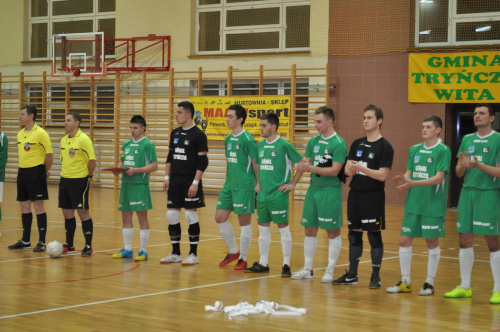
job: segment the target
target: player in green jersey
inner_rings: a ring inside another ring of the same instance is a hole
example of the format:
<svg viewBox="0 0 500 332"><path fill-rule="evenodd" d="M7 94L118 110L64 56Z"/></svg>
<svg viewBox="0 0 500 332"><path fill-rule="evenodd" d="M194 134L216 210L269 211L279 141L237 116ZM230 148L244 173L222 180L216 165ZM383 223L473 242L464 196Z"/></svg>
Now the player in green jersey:
<svg viewBox="0 0 500 332"><path fill-rule="evenodd" d="M258 154L256 162L259 166L258 177L258 182L256 186L258 211L257 215L259 232L259 247L260 257L259 262L255 262L252 267L246 269L245 272L256 273L269 272L268 259L269 249L271 241L270 222L276 223L280 231L283 257L282 277L291 277L290 263L292 239L288 223L289 193L295 186L303 173L298 169L291 183L292 165L302 160L302 157L292 144L277 134L277 130L279 126L279 117L274 113L267 113L261 119L260 129L264 139L259 142L257 149Z"/></svg>
<svg viewBox="0 0 500 332"><path fill-rule="evenodd" d="M338 176L346 159L347 149L346 143L336 132L333 126L335 119L334 111L325 105L316 109L314 119L316 128L320 134L311 138L308 143L305 154L306 159L298 164L299 171L311 173L311 182L306 194L301 224L305 227L304 250L305 263L301 270L292 274L292 279L309 279L313 277L313 260L317 245L317 234L319 228L326 230L329 239L328 254L328 266L321 281L325 283L333 281L334 268L341 249L341 244L340 230L343 225L343 213L341 181Z"/></svg>
<svg viewBox="0 0 500 332"><path fill-rule="evenodd" d="M150 232L147 214L147 210L152 208L151 198L149 186L150 173L155 172L158 168L156 149L152 142L145 137L146 125L145 119L139 115L134 115L130 121L130 130L132 138L123 143L123 149L120 163L118 167L122 167L126 169L123 173L119 204L119 210L122 211L124 248L119 252L111 256L114 258L133 258L132 243L132 239L134 231L132 220L133 212L136 212L140 226L140 250L134 260L139 261L143 261L148 259L148 255L146 250ZM116 175L120 174L115 172Z"/></svg>
<svg viewBox="0 0 500 332"><path fill-rule="evenodd" d="M247 255L250 245L252 236L251 217L254 212L255 206L255 192L257 168L255 161L257 154L257 146L252 134L247 131L243 128L247 114L245 109L239 104L230 105L227 112L227 127L233 131L225 139L225 149L227 160L227 170L225 182L218 199L215 219L218 225L220 233L230 251L219 265L223 266L227 265L237 259L238 261L234 268L236 270L243 270L247 268ZM238 217L241 231L240 240L240 251L238 251L232 226L228 219L232 210Z"/></svg>
<svg viewBox="0 0 500 332"><path fill-rule="evenodd" d="M424 119L422 125L422 136L424 142L410 147L406 173L397 175L393 178L398 190L408 190L400 240L399 256L402 279L396 285L387 288L388 293L408 293L412 291L410 274L412 255L412 242L415 237L421 237L426 240L429 251L428 257L427 278L419 294L423 296L432 295L434 291L434 278L436 274L440 257L439 238L445 235L445 224L448 190L448 182L451 154L450 149L440 141L439 136L442 130L442 121L439 117L431 115Z"/></svg>
<svg viewBox="0 0 500 332"><path fill-rule="evenodd" d="M457 228L459 235L460 247L459 260L460 264L461 284L444 296L448 298L468 298L472 296L471 281L471 274L474 261L473 240L475 234L484 235L490 252L490 263L494 280L493 294L490 300L490 304L500 304L500 256L498 234L498 225L500 217L500 169L499 165L500 159L500 133L496 132L492 127L495 118L492 106L485 104L478 104L474 111L474 122L477 129L476 133L466 135L463 139L459 149L456 173L458 177L465 177L458 205Z"/></svg>

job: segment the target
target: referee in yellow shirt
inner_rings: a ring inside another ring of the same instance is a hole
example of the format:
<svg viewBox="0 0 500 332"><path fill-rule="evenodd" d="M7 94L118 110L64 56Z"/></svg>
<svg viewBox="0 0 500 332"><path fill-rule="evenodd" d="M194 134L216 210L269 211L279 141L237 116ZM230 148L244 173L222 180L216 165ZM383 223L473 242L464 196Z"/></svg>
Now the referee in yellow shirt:
<svg viewBox="0 0 500 332"><path fill-rule="evenodd" d="M37 217L37 222L39 234L39 240L33 251L36 252L41 252L45 251L45 240L47 228L47 217L44 206L44 200L48 200L47 179L50 175L49 171L53 161L53 152L50 138L46 131L35 123L37 114L37 110L35 106L31 105L22 106L19 116L19 122L24 128L17 133L17 141L19 160L19 167L17 181L17 201L19 201L22 215L23 237L18 242L8 247L10 249L27 249L31 248L30 236L33 216L31 206L32 203Z"/></svg>
<svg viewBox="0 0 500 332"><path fill-rule="evenodd" d="M83 256L91 256L93 251L92 246L93 222L89 213L89 203L88 199L90 182L96 165L95 153L91 139L79 129L81 122L81 117L77 111L70 111L65 117L65 128L68 134L62 138L60 146L61 151L60 156L62 167L59 188L59 208L61 208L65 219L66 239L64 246L64 253L76 251L73 242L76 228L75 209L76 209L81 220L83 233L85 238L85 245L81 254Z"/></svg>

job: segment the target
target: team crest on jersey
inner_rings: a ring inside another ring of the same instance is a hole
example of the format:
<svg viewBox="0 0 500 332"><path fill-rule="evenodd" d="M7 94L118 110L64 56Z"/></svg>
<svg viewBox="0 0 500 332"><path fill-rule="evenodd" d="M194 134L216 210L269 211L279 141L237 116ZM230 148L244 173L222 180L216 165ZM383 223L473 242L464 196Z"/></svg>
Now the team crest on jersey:
<svg viewBox="0 0 500 332"><path fill-rule="evenodd" d="M229 151L230 150L232 149L232 143L229 143L227 147Z"/></svg>
<svg viewBox="0 0 500 332"><path fill-rule="evenodd" d="M277 152L275 151L271 151L271 157L276 157L277 156Z"/></svg>
<svg viewBox="0 0 500 332"><path fill-rule="evenodd" d="M75 155L75 149L71 148L69 151L69 155L72 159Z"/></svg>
<svg viewBox="0 0 500 332"><path fill-rule="evenodd" d="M356 157L362 157L363 153L363 150L357 150L356 155Z"/></svg>
<svg viewBox="0 0 500 332"><path fill-rule="evenodd" d="M139 149L137 149L133 152L136 154L138 154L139 153Z"/></svg>
<svg viewBox="0 0 500 332"><path fill-rule="evenodd" d="M174 144L178 144L179 138L174 138Z"/></svg>
<svg viewBox="0 0 500 332"><path fill-rule="evenodd" d="M31 144L29 143L25 143L24 148L25 151L29 151L31 146Z"/></svg>
<svg viewBox="0 0 500 332"><path fill-rule="evenodd" d="M469 153L473 153L475 149L475 147L476 146L472 145L468 147L468 151Z"/></svg>
<svg viewBox="0 0 500 332"><path fill-rule="evenodd" d="M427 159L427 163L432 164L434 159L433 157L428 157Z"/></svg>
<svg viewBox="0 0 500 332"><path fill-rule="evenodd" d="M264 150L262 150L261 152L260 150L259 157L262 157L260 158L264 157Z"/></svg>
<svg viewBox="0 0 500 332"><path fill-rule="evenodd" d="M239 150L241 146L239 145L241 144L236 144L236 149Z"/></svg>
<svg viewBox="0 0 500 332"><path fill-rule="evenodd" d="M320 148L319 146L314 146L313 151L315 152L313 153L318 153Z"/></svg>
<svg viewBox="0 0 500 332"><path fill-rule="evenodd" d="M489 153L490 147L486 146L485 145L482 149L482 152L485 153Z"/></svg>
<svg viewBox="0 0 500 332"><path fill-rule="evenodd" d="M414 163L418 163L420 159L420 156L418 155L417 154L414 158Z"/></svg>
<svg viewBox="0 0 500 332"><path fill-rule="evenodd" d="M129 154L130 150L130 148L126 148L125 150L125 154Z"/></svg>
<svg viewBox="0 0 500 332"><path fill-rule="evenodd" d="M330 154L330 149L329 148L325 148L324 153L325 155Z"/></svg>
<svg viewBox="0 0 500 332"><path fill-rule="evenodd" d="M371 152L370 152L368 156L368 159L374 159L375 155L375 153Z"/></svg>
<svg viewBox="0 0 500 332"><path fill-rule="evenodd" d="M184 143L184 145L189 145L189 140L185 140Z"/></svg>

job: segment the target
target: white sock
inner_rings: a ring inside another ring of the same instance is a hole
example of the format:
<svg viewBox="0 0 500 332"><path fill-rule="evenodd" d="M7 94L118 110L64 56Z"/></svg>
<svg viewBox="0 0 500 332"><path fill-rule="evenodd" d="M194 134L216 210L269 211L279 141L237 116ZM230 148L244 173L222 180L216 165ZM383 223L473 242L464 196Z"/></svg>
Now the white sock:
<svg viewBox="0 0 500 332"><path fill-rule="evenodd" d="M332 239L329 239L329 250L328 261L328 265L327 269L333 271L335 266L341 250L342 244L341 236L340 235Z"/></svg>
<svg viewBox="0 0 500 332"><path fill-rule="evenodd" d="M147 246L150 234L150 229L140 229L140 251L147 252Z"/></svg>
<svg viewBox="0 0 500 332"><path fill-rule="evenodd" d="M434 279L436 275L439 262L440 258L440 248L439 246L433 249L429 249L428 263L427 272L427 277L426 282L432 285L434 284Z"/></svg>
<svg viewBox="0 0 500 332"><path fill-rule="evenodd" d="M411 284L411 275L410 277L411 271L412 250L412 246L408 246L410 247L400 247L399 252L400 267L402 276L402 282L407 284Z"/></svg>
<svg viewBox="0 0 500 332"><path fill-rule="evenodd" d="M238 250L235 239L232 224L227 221L223 222L225 223L218 223L218 225L220 233L226 244L229 249L229 254L234 254L238 252Z"/></svg>
<svg viewBox="0 0 500 332"><path fill-rule="evenodd" d="M123 228L122 232L124 241L125 250L132 250L132 239L134 231L134 228Z"/></svg>
<svg viewBox="0 0 500 332"><path fill-rule="evenodd" d="M291 254L292 242L291 233L288 225L287 227L279 228L281 236L281 240L283 256L283 265L288 264L286 265L290 265Z"/></svg>
<svg viewBox="0 0 500 332"><path fill-rule="evenodd" d="M459 254L460 269L461 279L461 287L465 289L470 289L471 285L471 274L474 261L474 253L473 248L467 248L465 249L460 249Z"/></svg>
<svg viewBox="0 0 500 332"><path fill-rule="evenodd" d="M251 225L247 225L245 226L241 226L240 241L240 258L246 261L247 260L247 256L251 242L252 234L252 227Z"/></svg>
<svg viewBox="0 0 500 332"><path fill-rule="evenodd" d="M304 260L305 258L304 268L310 271L312 271L313 267L313 260L314 256L317 246L317 237L311 237L305 236L304 241Z"/></svg>
<svg viewBox="0 0 500 332"><path fill-rule="evenodd" d="M270 227L266 227L258 225L259 232L259 236L258 240L260 257L259 263L264 267L268 265L268 258L271 239Z"/></svg>
<svg viewBox="0 0 500 332"><path fill-rule="evenodd" d="M494 282L494 289L492 290L500 291L500 251L495 251L497 252L490 252L490 263L492 271Z"/></svg>

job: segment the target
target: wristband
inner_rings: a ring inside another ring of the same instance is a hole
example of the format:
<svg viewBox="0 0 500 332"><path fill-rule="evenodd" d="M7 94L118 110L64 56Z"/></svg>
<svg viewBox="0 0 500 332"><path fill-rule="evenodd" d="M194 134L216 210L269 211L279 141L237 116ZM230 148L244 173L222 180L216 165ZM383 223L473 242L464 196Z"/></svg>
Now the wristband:
<svg viewBox="0 0 500 332"><path fill-rule="evenodd" d="M93 176L93 174L91 174L90 173L89 178L92 178Z"/></svg>
<svg viewBox="0 0 500 332"><path fill-rule="evenodd" d="M165 180L169 180L170 178L169 174L168 176L167 174L165 177Z"/></svg>
<svg viewBox="0 0 500 332"><path fill-rule="evenodd" d="M199 184L199 181L197 180L193 180L192 184L197 185Z"/></svg>

